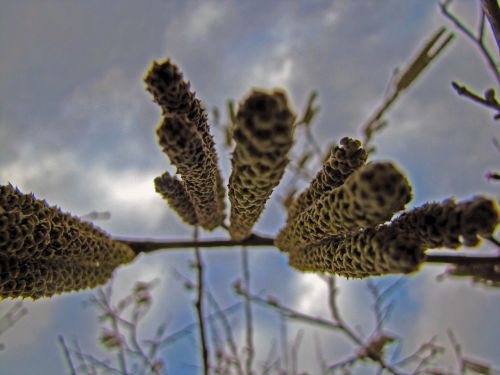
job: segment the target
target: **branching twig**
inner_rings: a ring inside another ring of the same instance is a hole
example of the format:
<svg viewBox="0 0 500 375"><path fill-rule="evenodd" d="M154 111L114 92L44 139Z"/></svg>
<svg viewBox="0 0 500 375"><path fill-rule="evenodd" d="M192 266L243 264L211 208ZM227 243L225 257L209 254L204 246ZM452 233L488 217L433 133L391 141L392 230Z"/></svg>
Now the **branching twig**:
<svg viewBox="0 0 500 375"><path fill-rule="evenodd" d="M497 113L494 118L497 119L500 117L500 103L496 97L493 90L488 90L484 97L483 97L472 91L467 87L453 80L452 85L453 89L454 88L458 95L467 97L469 99L480 104L493 109L497 111Z"/></svg>
<svg viewBox="0 0 500 375"><path fill-rule="evenodd" d="M452 14L448 8L452 1L450 0L446 0L439 4L442 14L447 18L461 31L471 40L477 45L487 62L491 70L495 76L498 83L500 83L500 73L497 67L497 65L493 57L490 52L487 48L485 44L484 38L484 34L481 30L477 36L459 19L453 14ZM482 14L482 18L486 15Z"/></svg>
<svg viewBox="0 0 500 375"><path fill-rule="evenodd" d="M387 124L383 119L384 115L388 110L396 101L401 93L411 86L421 74L441 53L452 40L454 36L451 32L442 42L438 43L438 40L445 34L446 30L444 27L436 32L431 39L429 39L410 64L403 69L398 79L395 80L388 95L385 96L384 101L375 112L361 128L364 138L363 143L367 149L375 133L383 129Z"/></svg>

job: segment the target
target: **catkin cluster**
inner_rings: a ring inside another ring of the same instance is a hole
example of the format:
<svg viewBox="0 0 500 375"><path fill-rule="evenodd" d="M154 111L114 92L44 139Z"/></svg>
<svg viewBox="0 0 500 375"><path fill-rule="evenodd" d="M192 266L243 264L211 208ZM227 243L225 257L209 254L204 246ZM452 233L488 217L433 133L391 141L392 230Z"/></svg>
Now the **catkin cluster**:
<svg viewBox="0 0 500 375"><path fill-rule="evenodd" d="M162 108L163 119L157 131L160 144L181 176L180 185L175 189L182 191L181 196L189 198L194 209L197 218L193 221L206 229L213 229L223 223L225 206L225 192L224 183L217 165L218 160L213 139L210 133L206 113L202 106L200 101L190 89L190 81L185 81L177 66L168 59L161 63L154 62L145 78L146 88L153 96L154 101ZM159 191L174 209L179 206L178 201L185 198L174 197L163 191ZM197 152L189 156L188 160L183 158L190 152ZM178 211L179 215L185 220L184 214ZM197 166L192 163L199 162Z"/></svg>
<svg viewBox="0 0 500 375"><path fill-rule="evenodd" d="M38 200L31 194L24 194L10 185L0 186L0 297L25 297L38 298L68 291L95 287L110 278L114 269L121 264L129 262L135 257L134 252L125 244L111 239L103 232L92 225L60 211L58 208L49 206L45 201Z"/></svg>
<svg viewBox="0 0 500 375"><path fill-rule="evenodd" d="M232 173L229 180L229 198L231 203L230 224L230 234L233 240L243 240L251 234L252 227L258 219L265 205L275 186L277 186L283 175L285 168L289 161L287 155L293 143L293 135L295 115L288 106L288 102L284 92L277 90L271 92L254 90L240 106L236 116L233 133L236 144L232 157Z"/></svg>
<svg viewBox="0 0 500 375"><path fill-rule="evenodd" d="M450 200L442 203L427 204L402 215L388 224L366 229L352 234L330 237L314 243L304 245L301 249L294 248L290 253L290 263L300 270L322 272L332 272L343 276L359 278L390 273L406 273L416 270L424 258L424 249L442 247L455 248L463 244L469 246L478 245L478 235L488 236L492 233L498 221L498 214L494 202L483 197L477 197L471 200L457 204Z"/></svg>

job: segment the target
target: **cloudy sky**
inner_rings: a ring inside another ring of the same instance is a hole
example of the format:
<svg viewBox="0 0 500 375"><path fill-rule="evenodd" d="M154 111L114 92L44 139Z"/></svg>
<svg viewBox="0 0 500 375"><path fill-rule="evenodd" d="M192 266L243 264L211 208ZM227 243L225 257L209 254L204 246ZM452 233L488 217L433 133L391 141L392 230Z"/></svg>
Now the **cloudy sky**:
<svg viewBox="0 0 500 375"><path fill-rule="evenodd" d="M300 113L312 89L319 91L320 113L312 129L322 149L344 136L360 136L360 126L381 102L393 72L409 60L424 40L445 23L434 0L241 1L95 0L0 0L0 184L10 183L79 216L95 210L111 212L111 219L96 223L113 235L189 239L192 231L177 218L154 192L153 178L171 167L157 145L154 130L161 114L145 90L142 79L153 59L173 58L207 108L224 108L227 99L241 100L252 87L285 87L296 111ZM463 199L480 193L496 197L499 186L484 180L485 172L498 167L499 155L492 142L500 133L489 112L454 94L449 82L459 80L480 93L496 83L481 56L470 42L460 34L442 58L400 100L387 116L389 127L373 141L378 150L373 158L394 160L407 173L414 188L413 205L454 196ZM406 338L404 350L409 352L434 335L446 343L446 329L451 328L467 354L500 367L498 351L500 333L498 292L457 280L436 281L444 267L427 265L418 274L408 277L398 293L391 329ZM93 293L85 292L25 304L29 315L0 338L7 348L0 353L0 374L67 373L57 336L62 335L70 341L77 338L84 352L101 354L98 342L99 329L96 311L83 305ZM195 320L191 295L175 276L176 271L192 276L190 250L147 255L118 271L113 283L116 297L123 296L136 281L161 280L154 293L157 302L144 328L144 335L153 335L155 326L165 321L171 333ZM317 316L328 316L325 285L316 275L303 275L288 266L286 256L271 248L251 251L252 290L274 295L290 306ZM230 285L241 276L239 250L230 249L205 252L208 286L221 305L228 306L236 301ZM330 363L350 354L348 346L334 334L291 322L287 330L291 339L301 327L306 329L298 368L315 372L318 367L314 345L317 336ZM341 280L340 307L349 322L371 329L373 321L365 282ZM195 335L184 338L164 351L169 373L197 374L199 361ZM269 311L256 306L255 334L259 361L264 359L279 334L279 319ZM273 196L255 231L274 236L286 218L279 197L287 192L282 186ZM456 0L452 8L468 24L477 22L476 1ZM211 129L217 142L222 173L228 179L230 150L224 148L221 129ZM295 156L301 153L305 133L298 131ZM233 319L239 338L243 318L238 310ZM9 301L1 301L0 314L13 304ZM202 236L223 238L223 230ZM453 366L453 356L447 356L447 366Z"/></svg>

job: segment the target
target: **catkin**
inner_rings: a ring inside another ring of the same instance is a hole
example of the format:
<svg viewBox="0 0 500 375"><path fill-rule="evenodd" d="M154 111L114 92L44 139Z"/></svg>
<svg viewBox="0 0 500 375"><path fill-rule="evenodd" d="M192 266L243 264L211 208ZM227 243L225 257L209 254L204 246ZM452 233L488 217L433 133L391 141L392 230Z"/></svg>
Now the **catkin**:
<svg viewBox="0 0 500 375"><path fill-rule="evenodd" d="M229 198L231 203L230 224L230 234L233 240L243 240L251 234L252 227L258 219L274 187L277 186L283 175L285 168L289 161L287 154L293 143L293 135L295 115L288 106L288 102L284 92L277 90L270 92L258 90L254 90L240 106L236 116L233 135L236 144L232 157L232 173L229 180Z"/></svg>
<svg viewBox="0 0 500 375"><path fill-rule="evenodd" d="M193 125L194 124L205 145L205 149L206 157L211 159L213 165L217 167L218 159L214 142L208 123L208 116L199 99L197 99L194 92L190 91L190 81L183 80L183 76L177 66L168 59L160 63L154 61L145 78L146 88L152 95L154 100L161 108L164 116L173 115L185 115ZM218 225L222 223L224 219L225 203L225 186L219 169L216 167L213 172L216 185L217 214L219 217L216 221Z"/></svg>
<svg viewBox="0 0 500 375"><path fill-rule="evenodd" d="M183 221L191 225L197 225L197 219L193 204L181 181L178 180L175 176L171 176L167 171L166 173L154 179L155 189L168 203L172 209L176 211Z"/></svg>
<svg viewBox="0 0 500 375"><path fill-rule="evenodd" d="M6 257L0 256L0 299L7 298L28 298L37 299L43 297L48 297L65 292L72 292L95 287L106 283L112 276L115 266L108 264L103 264L87 262L78 262L66 260L47 260L43 259L35 260L22 260L11 257Z"/></svg>
<svg viewBox="0 0 500 375"><path fill-rule="evenodd" d="M411 197L411 188L406 178L391 162L378 162L364 165L349 176L343 184L337 188L322 194L308 209L301 213L278 234L275 245L283 251L290 251L293 247L320 240L326 237L344 234L380 224L388 220L408 203Z"/></svg>
<svg viewBox="0 0 500 375"><path fill-rule="evenodd" d="M75 274L75 280L69 280L67 288L74 289L93 287L106 281L116 267L134 259L135 253L124 243L110 239L108 235L92 225L68 214L55 207L50 206L44 201L36 199L32 194L23 194L11 185L0 186L0 256L3 260L0 275L1 295L10 297L27 296L17 292L25 290L20 285L30 278L30 272L40 265L41 269L52 268L46 273L51 280L33 280L34 285L49 285L54 275L63 272L71 272ZM44 296L54 292L65 291L66 286L59 285L53 289L43 289ZM68 270L59 270L64 264ZM9 290L9 285L16 287ZM15 268L9 269L8 264Z"/></svg>
<svg viewBox="0 0 500 375"><path fill-rule="evenodd" d="M498 212L495 202L484 197L479 196L467 201L457 203L452 200L448 200L441 203L428 203L423 206L402 214L399 218L395 219L391 225L398 230L407 234L420 242L426 248L437 248L441 247L456 248L462 245L469 246L476 246L479 242L479 236L487 237L492 234L498 222Z"/></svg>
<svg viewBox="0 0 500 375"><path fill-rule="evenodd" d="M346 277L359 278L394 273L408 273L416 270L424 257L423 249L419 243L407 235L388 226L381 226L377 228L370 228L351 234L327 238L315 243L291 251L289 255L289 264L302 271L325 272L331 273Z"/></svg>
<svg viewBox="0 0 500 375"><path fill-rule="evenodd" d="M289 261L292 266L304 271L329 272L344 276L357 278L394 273L406 273L414 271L424 259L424 249L443 247L455 248L461 245L474 246L480 242L478 236L488 236L492 234L498 221L498 212L494 201L482 197L476 197L469 201L458 203L449 200L442 203L427 204L402 215L388 224L338 236L334 236L294 247L290 249Z"/></svg>
<svg viewBox="0 0 500 375"><path fill-rule="evenodd" d="M322 168L311 182L308 188L300 194L298 198L292 203L288 209L288 221L289 223L301 212L305 210L310 206L325 193L342 185L349 176L366 162L367 154L362 146L360 141L345 136L340 142L340 144L333 147L328 158L325 161Z"/></svg>
<svg viewBox="0 0 500 375"><path fill-rule="evenodd" d="M165 117L157 131L159 143L172 162L177 168L177 172L181 175L184 187L194 207L198 223L203 227L210 230L221 224L223 217L220 212L220 208L217 190L217 182L215 178L217 167L207 152L206 146L201 135L191 121L184 115L170 115Z"/></svg>

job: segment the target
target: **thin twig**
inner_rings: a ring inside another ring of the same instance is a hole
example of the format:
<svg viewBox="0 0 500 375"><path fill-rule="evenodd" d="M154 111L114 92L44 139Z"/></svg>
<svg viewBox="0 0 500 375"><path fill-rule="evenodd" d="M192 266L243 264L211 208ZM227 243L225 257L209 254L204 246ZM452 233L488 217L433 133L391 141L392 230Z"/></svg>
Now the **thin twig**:
<svg viewBox="0 0 500 375"><path fill-rule="evenodd" d="M205 322L203 318L203 298L204 288L203 267L200 250L198 246L195 246L194 249L195 253L197 276L198 280L197 285L197 298L195 304L198 319L201 351L203 366L203 371L205 375L209 375L209 358L206 334ZM198 226L195 226L193 238L195 243L198 243Z"/></svg>
<svg viewBox="0 0 500 375"><path fill-rule="evenodd" d="M69 350L62 335L58 335L58 339L63 349L64 356L71 374L71 375L75 375L77 374L76 369L73 362L70 351Z"/></svg>
<svg viewBox="0 0 500 375"><path fill-rule="evenodd" d="M464 374L465 372L464 363L461 346L458 342L458 341L455 337L452 330L448 328L447 333L448 337L452 345L453 350L460 368L460 374Z"/></svg>
<svg viewBox="0 0 500 375"><path fill-rule="evenodd" d="M251 375L253 364L254 356L253 331L253 322L251 302L248 297L244 296L245 308L246 337L246 346L247 353L246 362L246 373ZM250 274L247 248L243 245L241 250L242 258L242 265L244 285L245 290L250 291Z"/></svg>
<svg viewBox="0 0 500 375"><path fill-rule="evenodd" d="M361 128L364 137L363 142L366 148L370 149L369 145L375 133L383 129L387 123L383 120L383 116L396 101L402 92L409 88L421 74L441 53L452 40L454 36L451 32L442 42L438 42L441 37L445 34L446 30L444 27L438 30L426 43L419 51L415 58L406 66L402 69L399 77L394 81L390 91L384 96L384 101Z"/></svg>
<svg viewBox="0 0 500 375"><path fill-rule="evenodd" d="M185 326L171 334L160 340L156 342L149 340L145 340L146 343L151 344L157 344L161 349L174 343L178 340L192 333L192 330L198 326L198 322L195 323L191 323ZM226 314L232 314L236 312L241 308L242 304L241 302L238 302L220 311ZM214 312L213 314L207 315L203 318L207 322L216 318L220 312Z"/></svg>
<svg viewBox="0 0 500 375"><path fill-rule="evenodd" d="M472 91L467 87L453 80L452 85L453 89L454 88L458 95L466 97L471 100L475 102L500 112L500 104L494 95L492 95L489 97L483 97ZM495 118L499 115L497 114Z"/></svg>
<svg viewBox="0 0 500 375"><path fill-rule="evenodd" d="M27 314L27 309L23 306L22 302L18 301L0 318L0 335L1 335L19 321L23 317Z"/></svg>
<svg viewBox="0 0 500 375"><path fill-rule="evenodd" d="M220 307L217 301L211 293L207 291L207 295L209 302L214 305L215 309L214 315L219 317L223 327L230 351L233 356L237 371L239 375L243 375L243 368L239 357L238 352L231 325L228 318L226 314ZM209 322L211 320L205 319Z"/></svg>
<svg viewBox="0 0 500 375"><path fill-rule="evenodd" d="M100 294L102 304L106 307L106 311L110 312L109 316L111 320L112 330L113 328L113 334L117 337L122 337L119 327L118 323L119 319L119 315L115 313L114 309L110 304L111 284L108 289L109 291L109 295L106 295L104 291L100 288L97 292L99 296ZM124 350L124 343L121 343L118 349L117 356L120 369L123 374L128 374L127 362Z"/></svg>
<svg viewBox="0 0 500 375"><path fill-rule="evenodd" d="M296 337L292 345L291 352L291 363L292 361L291 369L292 375L296 375L297 374L298 362L298 354L303 337L304 333L304 332L301 328L297 333Z"/></svg>
<svg viewBox="0 0 500 375"><path fill-rule="evenodd" d="M491 54L487 48L484 42L484 35L477 36L466 26L453 14L449 11L448 7L452 1L448 0L439 4L442 14L447 18L462 32L471 40L477 45L487 62L491 70L495 76L498 83L500 83L500 73L498 69L495 61Z"/></svg>

